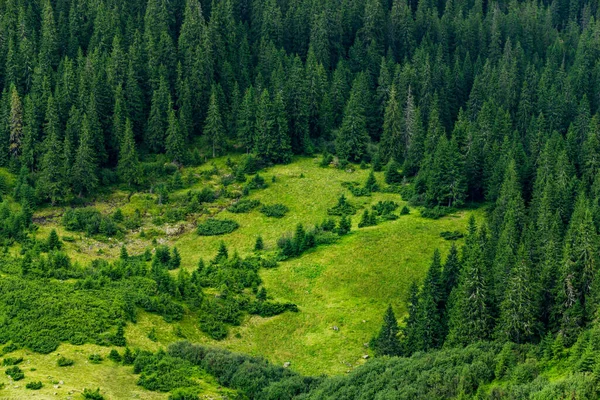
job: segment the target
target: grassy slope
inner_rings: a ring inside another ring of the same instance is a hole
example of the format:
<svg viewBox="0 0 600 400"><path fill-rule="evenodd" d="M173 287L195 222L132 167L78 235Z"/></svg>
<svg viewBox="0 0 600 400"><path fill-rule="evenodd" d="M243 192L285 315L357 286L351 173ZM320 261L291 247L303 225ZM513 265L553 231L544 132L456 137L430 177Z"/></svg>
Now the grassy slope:
<svg viewBox="0 0 600 400"><path fill-rule="evenodd" d="M353 217L353 233L332 245L319 247L296 259L280 263L279 269L262 272L265 286L274 299L295 302L302 312L295 314L289 313L269 319L251 317L240 327L232 329L229 338L220 343L209 340L199 332L193 315L186 316L178 325L186 338L193 341L221 345L233 350L264 356L279 364L290 360L294 369L307 374L342 373L363 362L362 356L370 351L363 346L380 326L380 317L388 303L392 304L400 318L405 312L405 294L410 281L423 278L435 247L445 254L452 243L440 239L439 232L446 230L464 230L469 211L435 221L423 219L416 210L396 221L386 222L374 227L360 229L356 227L362 210ZM178 236L160 235L157 240L179 247L185 269L194 269L200 257L207 259L214 256L222 239L229 246L230 252L249 253L257 236L262 235L268 252L275 249L277 239L287 232L293 232L298 222L308 226L327 218L327 209L335 204L339 195L344 193L353 204L364 207L382 200L393 200L404 205L399 195L378 193L370 197L355 198L340 185L345 181L365 182L369 170L357 170L352 173L331 168L319 168L317 159L301 158L289 165L273 167L262 173L269 185L267 189L255 191L249 196L266 204L283 203L291 209L283 219L268 218L256 210L248 214L232 214L221 209L228 203L224 198L209 209L211 214L238 221L241 227L231 234L218 237L200 237L195 234L192 220L184 223L185 233ZM141 313L138 324L126 328L129 345L154 349L180 339L175 333L175 325L166 324L159 316ZM102 249L104 256L117 257L121 242L115 240L102 242L64 231L57 218L41 226L38 235L44 238L52 228L78 239L75 243L66 243L69 253L82 262L99 256L98 249ZM135 195L128 204L124 193L117 193L95 206L107 212L119 206L126 213L140 207L152 213L157 211L153 200L145 195ZM128 235L125 242L132 253L140 252L151 243L149 239L140 239L138 233ZM153 326L157 330L158 343L150 341L146 336ZM59 214L61 210L43 210L39 215ZM145 230L164 231L164 227L157 227L147 224ZM225 159L218 159L216 164L223 167ZM382 184L384 175L378 172L377 177ZM338 326L340 331L333 331L332 326ZM275 175L276 183L270 182Z"/></svg>

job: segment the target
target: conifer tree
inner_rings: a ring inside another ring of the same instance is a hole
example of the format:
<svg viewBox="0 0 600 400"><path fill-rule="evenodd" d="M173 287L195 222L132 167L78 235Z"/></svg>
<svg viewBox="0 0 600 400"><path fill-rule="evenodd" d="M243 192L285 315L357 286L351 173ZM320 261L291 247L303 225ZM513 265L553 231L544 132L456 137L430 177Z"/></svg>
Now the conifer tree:
<svg viewBox="0 0 600 400"><path fill-rule="evenodd" d="M522 243L519 248L515 265L510 272L505 288L505 293L500 308L500 317L496 329L496 335L499 339L511 341L517 343L524 343L536 337L540 332L538 301L539 295L531 269L531 262L524 245Z"/></svg>
<svg viewBox="0 0 600 400"><path fill-rule="evenodd" d="M402 174L398 171L401 167L393 158L386 167L384 176L386 184L394 184L401 183L403 179Z"/></svg>
<svg viewBox="0 0 600 400"><path fill-rule="evenodd" d="M224 130L223 123L217 99L216 87L213 86L211 93L209 104L208 112L204 128L204 133L207 137L212 148L213 159L216 156L217 148L221 148L224 138Z"/></svg>
<svg viewBox="0 0 600 400"><path fill-rule="evenodd" d="M87 115L84 113L81 126L81 133L73 167L71 171L71 176L74 192L81 196L85 194L88 195L94 192L98 185L97 168L97 164L90 125Z"/></svg>
<svg viewBox="0 0 600 400"><path fill-rule="evenodd" d="M9 151L12 158L16 158L20 155L23 138L23 107L18 93L14 84L11 88L11 96L10 123Z"/></svg>
<svg viewBox="0 0 600 400"><path fill-rule="evenodd" d="M254 145L253 137L255 124L254 122L255 112L254 89L250 86L246 91L243 98L239 114L238 113L237 132L237 137L240 142L248 153L253 149Z"/></svg>
<svg viewBox="0 0 600 400"><path fill-rule="evenodd" d="M435 249L432 262L426 276L419 298L419 305L418 326L417 330L421 339L420 343L422 347L418 350L427 350L439 347L443 339L442 313L441 306L442 295L441 278L441 259L439 250Z"/></svg>
<svg viewBox="0 0 600 400"><path fill-rule="evenodd" d="M375 192L379 191L379 187L373 170L372 169L365 183L365 184L364 188L369 192Z"/></svg>
<svg viewBox="0 0 600 400"><path fill-rule="evenodd" d="M396 162L400 162L404 157L405 150L404 146L402 129L403 125L403 117L400 106L397 99L397 92L395 86L392 86L385 110L383 126L383 133L380 144L381 162L386 163L391 159Z"/></svg>
<svg viewBox="0 0 600 400"><path fill-rule="evenodd" d="M360 81L366 78L361 74L355 81L353 85L351 94L344 111L344 117L336 139L336 151L338 156L341 160L358 161L362 158L366 151L366 146L369 138L367 129L364 100L364 84Z"/></svg>
<svg viewBox="0 0 600 400"><path fill-rule="evenodd" d="M595 304L595 300L592 295L598 267L598 237L593 222L588 200L582 193L577 201L565 240L557 303L562 317L560 329L565 338L565 344L571 344L575 339L577 334L587 319L592 317Z"/></svg>
<svg viewBox="0 0 600 400"><path fill-rule="evenodd" d="M184 139L179 122L175 112L171 106L167 114L168 127L166 134L166 153L170 161L181 165L185 160L185 144Z"/></svg>
<svg viewBox="0 0 600 400"><path fill-rule="evenodd" d="M165 135L168 125L168 114L169 106L171 103L167 80L163 73L160 79L160 85L154 92L152 98L149 120L146 129L146 143L149 148L155 152L159 152L163 150L165 146Z"/></svg>
<svg viewBox="0 0 600 400"><path fill-rule="evenodd" d="M400 345L398 336L399 330L397 321L391 305L389 305L384 316L384 322L377 336L376 336L371 340L370 347L373 348L377 356L395 356L400 355Z"/></svg>
<svg viewBox="0 0 600 400"><path fill-rule="evenodd" d="M64 178L61 169L56 167L61 165L62 148L59 136L59 126L58 113L54 98L50 95L48 102L46 113L46 120L44 125L45 143L45 151L42 159L39 184L39 188L45 198L49 199L53 205L62 200L64 191Z"/></svg>
<svg viewBox="0 0 600 400"><path fill-rule="evenodd" d="M491 319L489 286L486 275L483 250L480 241L475 237L476 233L471 230L468 236L463 252L463 264L458 285L453 293L453 301L449 316L449 330L446 342L447 346L467 345L478 340L484 340L490 337L492 320Z"/></svg>
<svg viewBox="0 0 600 400"><path fill-rule="evenodd" d="M408 356L422 348L422 337L418 325L420 316L419 307L419 290L417 285L413 280L409 287L407 302L407 315L404 326L402 330L401 351L403 356Z"/></svg>
<svg viewBox="0 0 600 400"><path fill-rule="evenodd" d="M139 181L139 162L135 144L132 123L128 118L125 123L124 135L120 147L119 162L118 160L117 170L119 178L129 186Z"/></svg>

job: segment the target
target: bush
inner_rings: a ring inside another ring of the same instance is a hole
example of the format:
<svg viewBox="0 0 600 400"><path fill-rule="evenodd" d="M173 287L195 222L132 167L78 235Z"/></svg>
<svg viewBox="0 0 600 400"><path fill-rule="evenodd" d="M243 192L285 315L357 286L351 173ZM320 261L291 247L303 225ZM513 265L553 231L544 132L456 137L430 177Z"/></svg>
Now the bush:
<svg viewBox="0 0 600 400"><path fill-rule="evenodd" d="M260 174L256 174L252 179L246 186L247 190L263 189L267 187L268 186L265 181L263 177L260 176Z"/></svg>
<svg viewBox="0 0 600 400"><path fill-rule="evenodd" d="M451 241L455 241L460 239L464 237L464 234L459 231L444 231L440 233L440 237L441 237L446 240Z"/></svg>
<svg viewBox="0 0 600 400"><path fill-rule="evenodd" d="M98 354L90 354L92 355L88 356L88 360L93 364L98 364L102 362L103 360L103 358Z"/></svg>
<svg viewBox="0 0 600 400"><path fill-rule="evenodd" d="M337 205L329 209L328 210L328 214L332 216L341 216L354 215L356 212L356 208L346 200L345 196L343 194L339 197Z"/></svg>
<svg viewBox="0 0 600 400"><path fill-rule="evenodd" d="M9 376L15 381L16 381L20 380L24 378L24 374L22 370L17 366L12 366L5 371L5 374Z"/></svg>
<svg viewBox="0 0 600 400"><path fill-rule="evenodd" d="M372 207L373 211L379 216L383 216L384 215L393 213L399 206L398 204L392 201L379 201L378 203L373 206Z"/></svg>
<svg viewBox="0 0 600 400"><path fill-rule="evenodd" d="M57 360L57 364L59 367L63 367L70 366L74 364L74 360L66 358L67 357L62 356Z"/></svg>
<svg viewBox="0 0 600 400"><path fill-rule="evenodd" d="M99 211L92 207L86 208L68 209L63 216L62 223L67 230L84 232L89 235L102 234L108 236L115 236L119 231L119 227L113 218L103 216Z"/></svg>
<svg viewBox="0 0 600 400"><path fill-rule="evenodd" d="M263 205L260 210L263 214L269 217L280 218L284 217L287 212L290 211L288 207L282 204L274 204L272 205Z"/></svg>
<svg viewBox="0 0 600 400"><path fill-rule="evenodd" d="M13 366L19 364L23 361L23 358L21 357L17 358L13 357L9 357L4 359L3 358L2 365L5 366Z"/></svg>
<svg viewBox="0 0 600 400"><path fill-rule="evenodd" d="M43 386L42 382L40 381L34 381L27 383L25 387L28 389L33 390L38 390L42 388Z"/></svg>
<svg viewBox="0 0 600 400"><path fill-rule="evenodd" d="M196 394L196 390L191 388L179 388L174 390L172 394L169 396L168 400L198 400L199 396Z"/></svg>
<svg viewBox="0 0 600 400"><path fill-rule="evenodd" d="M227 209L229 212L236 213L245 213L249 212L260 205L260 201L256 200L254 200L242 199L228 207Z"/></svg>
<svg viewBox="0 0 600 400"><path fill-rule="evenodd" d="M118 351L114 349L112 349L107 357L111 360L118 363L122 361L122 358Z"/></svg>
<svg viewBox="0 0 600 400"><path fill-rule="evenodd" d="M400 212L400 215L408 215L410 214L410 210L406 205L404 206L403 207Z"/></svg>
<svg viewBox="0 0 600 400"><path fill-rule="evenodd" d="M213 236L227 234L232 232L239 228L239 224L232 220L228 220L208 219L198 225L197 230L198 235L203 236Z"/></svg>
<svg viewBox="0 0 600 400"><path fill-rule="evenodd" d="M86 388L85 388L82 394L84 399L89 400L104 400L104 396L101 395L100 390L99 388L98 388L94 390Z"/></svg>

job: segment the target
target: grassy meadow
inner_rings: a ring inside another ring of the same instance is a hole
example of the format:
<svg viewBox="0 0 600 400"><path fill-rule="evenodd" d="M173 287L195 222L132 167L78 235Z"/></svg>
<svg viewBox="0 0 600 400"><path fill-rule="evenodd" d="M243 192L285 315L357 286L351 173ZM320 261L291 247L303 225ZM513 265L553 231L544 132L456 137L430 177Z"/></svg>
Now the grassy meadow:
<svg viewBox="0 0 600 400"><path fill-rule="evenodd" d="M363 363L370 351L365 345L381 325L380 318L388 304L392 304L400 320L405 314L406 294L410 282L423 279L435 248L439 248L444 258L452 243L439 237L442 231L465 230L468 216L474 212L480 221L483 217L481 210L464 211L436 220L424 219L416 209L394 221L381 222L376 227L357 228L363 210L383 199L406 205L399 194L377 193L367 197L354 197L341 183L353 181L364 184L370 171L357 168L351 172L332 168L320 168L318 158L296 158L292 164L272 167L260 172L268 184L266 189L252 191L246 198L259 200L263 204L284 204L290 210L282 219L267 217L256 209L246 214L234 214L224 209L234 201L223 197L209 205L203 214L175 224L155 225L146 217L140 230L131 231L121 238L91 238L82 233L66 231L60 222L63 208L47 208L37 212L34 218L40 227L36 234L41 239L55 228L60 236L73 238L64 247L71 257L83 263L98 257L117 258L121 245L125 244L132 255L153 247L152 237L158 242L178 247L182 257L182 267L192 271L200 258L207 260L214 256L222 240L227 244L230 254L237 251L241 256L252 253L256 238L261 234L265 243L265 252L275 252L278 238L294 231L298 222L309 228L327 218L327 209L335 205L342 193L359 209L352 219L353 231L333 244L318 246L299 257L279 263L279 268L260 271L264 285L273 300L293 302L299 306L300 313L286 313L272 318L248 317L241 326L232 328L227 339L220 342L211 340L198 330L196 317L190 313L178 322L169 325L159 316L140 311L137 324L128 324L126 334L129 346L154 350L181 339L224 347L235 351L262 356L279 365L289 361L293 369L304 374L342 374ZM77 382L85 381L87 387L98 386L111 398L129 398L162 399L164 395L144 391L135 385L136 379L129 367L118 366L107 359L101 365L90 365L85 358L92 346L63 346L58 351L70 354L80 367L71 371L55 367L56 353L48 355L26 354L26 362L37 370L26 374L26 380L64 380L65 384L56 391L50 383L34 394L39 398L58 391L67 393L82 389ZM140 209L146 216L160 215L169 205L158 206L153 194L135 194L129 198L126 192L117 191L90 204L108 215L119 207L125 215ZM232 233L221 236L198 236L195 231L196 223L212 216L237 221L241 227ZM171 194L172 199L184 195L189 189L200 190L207 184L218 187L218 176ZM3 393L18 398L23 391L24 384L8 385ZM208 377L203 384L208 396L220 392ZM213 166L205 165L194 169L186 169L185 173L196 174ZM226 158L220 158L213 163L224 170ZM384 175L376 172L377 181L383 186ZM147 335L154 329L157 339L153 342ZM109 349L99 347L98 352L108 354Z"/></svg>

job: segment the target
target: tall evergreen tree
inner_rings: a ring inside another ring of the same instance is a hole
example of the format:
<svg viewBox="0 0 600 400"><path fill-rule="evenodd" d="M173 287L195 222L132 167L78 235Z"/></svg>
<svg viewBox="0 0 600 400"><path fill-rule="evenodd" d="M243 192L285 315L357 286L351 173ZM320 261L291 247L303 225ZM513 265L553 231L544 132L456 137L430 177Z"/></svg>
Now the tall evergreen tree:
<svg viewBox="0 0 600 400"><path fill-rule="evenodd" d="M23 107L18 93L14 84L11 89L11 93L10 126L9 149L10 154L13 158L17 158L20 155L23 138Z"/></svg>
<svg viewBox="0 0 600 400"><path fill-rule="evenodd" d="M126 119L124 133L120 147L120 153L117 167L117 171L121 180L129 186L139 181L139 162L136 148L131 120Z"/></svg>
<svg viewBox="0 0 600 400"><path fill-rule="evenodd" d="M505 293L500 308L500 317L496 329L496 336L502 340L512 341L516 343L523 343L537 337L540 333L539 309L538 305L539 293L538 289L531 271L531 261L523 243L519 248L515 265L510 272L505 289Z"/></svg>
<svg viewBox="0 0 600 400"><path fill-rule="evenodd" d="M224 128L217 98L216 87L213 86L210 98L208 112L204 128L204 133L207 137L211 145L213 158L216 157L217 149L223 147L224 135Z"/></svg>
<svg viewBox="0 0 600 400"><path fill-rule="evenodd" d="M350 96L344 111L344 117L336 139L336 149L338 157L343 160L358 161L366 154L366 147L369 139L366 122L364 98L364 83L360 81L367 79L361 75L355 79Z"/></svg>
<svg viewBox="0 0 600 400"><path fill-rule="evenodd" d="M380 144L381 161L385 163L392 157L396 162L401 162L404 157L405 150L403 140L403 117L400 106L397 99L397 94L395 86L392 86L385 110L383 126L383 133Z"/></svg>
<svg viewBox="0 0 600 400"><path fill-rule="evenodd" d="M71 171L71 176L74 192L80 196L92 194L97 187L99 183L97 175L97 163L90 124L87 115L84 114L81 125L81 133L73 167Z"/></svg>
<svg viewBox="0 0 600 400"><path fill-rule="evenodd" d="M61 169L56 167L61 165L62 148L60 139L58 113L54 97L49 96L44 127L45 141L44 145L45 149L41 164L40 178L38 187L44 197L50 200L53 205L63 199L64 181Z"/></svg>
<svg viewBox="0 0 600 400"><path fill-rule="evenodd" d="M396 356L400 354L400 345L398 337L399 330L397 321L391 305L389 305L384 316L384 321L379 333L371 341L371 346L374 350L377 356Z"/></svg>
<svg viewBox="0 0 600 400"><path fill-rule="evenodd" d="M458 285L453 293L453 302L449 318L449 329L445 344L449 346L460 345L467 345L476 341L488 339L491 333L492 323L490 308L490 299L489 286L486 275L483 250L482 245L476 237L475 232L471 231L468 236L463 252L462 269Z"/></svg>
<svg viewBox="0 0 600 400"><path fill-rule="evenodd" d="M166 152L167 156L172 162L180 164L184 163L186 157L185 150L185 142L178 118L172 107L169 107L167 120L168 124L166 135Z"/></svg>

